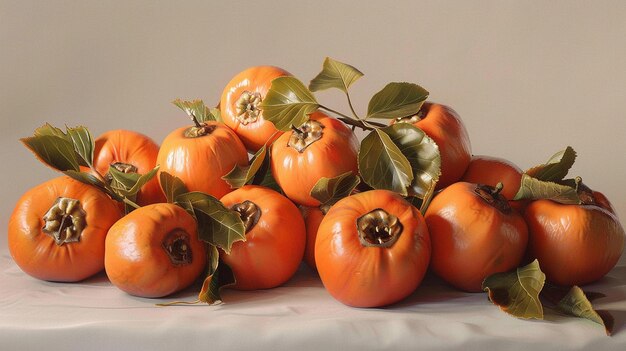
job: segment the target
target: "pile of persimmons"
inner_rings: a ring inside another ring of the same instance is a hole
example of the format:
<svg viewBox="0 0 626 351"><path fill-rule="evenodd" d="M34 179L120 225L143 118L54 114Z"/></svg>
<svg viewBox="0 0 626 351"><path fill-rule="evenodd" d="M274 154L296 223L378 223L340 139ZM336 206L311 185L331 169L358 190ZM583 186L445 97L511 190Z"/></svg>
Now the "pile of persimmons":
<svg viewBox="0 0 626 351"><path fill-rule="evenodd" d="M21 270L38 279L63 282L80 281L103 270L114 285L134 296L163 297L203 281L198 301L212 303L220 300L220 287L251 290L278 287L292 277L303 260L318 273L325 288L334 298L350 306L371 307L388 305L402 300L418 288L428 268L453 287L469 292L488 291L492 301L517 316L541 318L539 295L549 285L556 306L573 293L570 287L595 282L612 269L624 249L624 230L607 198L584 185L579 177L565 178L577 155L570 146L554 155L547 162L523 171L509 160L472 154L469 136L459 115L447 105L427 102L428 92L415 83L392 82L371 97L364 117L355 112L348 90L363 74L352 66L327 58L319 75L307 86L283 69L270 66L251 67L238 74L226 85L217 108L209 108L201 100L174 102L192 122L171 132L159 145L143 134L126 130L112 130L94 139L85 127L60 129L46 124L21 141L45 164L66 174L28 190L18 202L9 223L8 238L10 253ZM333 88L344 92L350 112L343 113L318 102L313 92ZM366 132L360 141L354 133L356 127Z"/></svg>

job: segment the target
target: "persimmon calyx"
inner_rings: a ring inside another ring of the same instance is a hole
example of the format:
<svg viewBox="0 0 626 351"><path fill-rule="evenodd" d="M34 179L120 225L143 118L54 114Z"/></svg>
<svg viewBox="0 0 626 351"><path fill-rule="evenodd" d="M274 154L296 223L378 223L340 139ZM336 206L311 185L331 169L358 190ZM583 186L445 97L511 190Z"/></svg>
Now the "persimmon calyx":
<svg viewBox="0 0 626 351"><path fill-rule="evenodd" d="M244 224L245 232L248 233L257 223L261 215L261 211L259 207L253 202L248 200L243 201L245 202L234 204L230 209L237 212L242 220Z"/></svg>
<svg viewBox="0 0 626 351"><path fill-rule="evenodd" d="M181 266L191 264L193 260L192 252L190 248L189 238L189 234L181 228L176 228L166 235L162 243L162 247L166 252L172 264L176 266Z"/></svg>
<svg viewBox="0 0 626 351"><path fill-rule="evenodd" d="M360 243L364 246L369 247L375 247L388 248L393 246L400 236L403 230L403 226L397 217L380 208L371 211L357 219L357 226Z"/></svg>
<svg viewBox="0 0 626 351"><path fill-rule="evenodd" d="M205 136L210 134L216 129L216 125L209 125L205 123L199 123L195 126L194 126L187 128L184 132L184 137L189 138L195 138Z"/></svg>
<svg viewBox="0 0 626 351"><path fill-rule="evenodd" d="M114 167L114 168L123 173L136 173L138 172L138 168L132 164L120 162L115 162L110 164L110 166ZM110 184L113 180L113 176L108 172L104 176L106 181Z"/></svg>
<svg viewBox="0 0 626 351"><path fill-rule="evenodd" d="M236 103L236 118L241 124L246 125L257 121L261 112L260 107L262 100L261 94L257 92L252 92L245 90L240 96Z"/></svg>
<svg viewBox="0 0 626 351"><path fill-rule="evenodd" d="M507 199L500 193L503 189L503 185L500 181L495 187L483 184L477 184L474 192L486 202L490 205L498 210L504 214L508 214L513 210L509 204Z"/></svg>
<svg viewBox="0 0 626 351"><path fill-rule="evenodd" d="M288 143L288 146L296 149L300 153L304 152L306 148L318 140L322 138L323 134L324 125L318 121L312 120L307 120L300 128L292 127L292 131L293 130Z"/></svg>
<svg viewBox="0 0 626 351"><path fill-rule="evenodd" d="M67 243L78 242L84 229L87 225L86 220L86 213L83 209L79 200L70 198L59 197L53 204L43 217L44 225L42 231L53 238L56 244L60 246Z"/></svg>

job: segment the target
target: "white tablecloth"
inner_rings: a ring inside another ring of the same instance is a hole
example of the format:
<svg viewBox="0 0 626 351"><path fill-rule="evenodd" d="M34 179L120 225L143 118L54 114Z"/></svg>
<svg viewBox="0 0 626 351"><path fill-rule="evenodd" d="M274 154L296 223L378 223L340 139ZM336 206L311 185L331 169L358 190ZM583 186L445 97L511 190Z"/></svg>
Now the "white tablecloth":
<svg viewBox="0 0 626 351"><path fill-rule="evenodd" d="M132 297L112 286L103 273L84 282L70 284L39 281L25 274L14 264L5 246L0 252L0 350L185 350L363 350L367 349L412 350L426 349L441 350L553 350L568 349L607 350L626 350L626 263L624 259L602 281L584 288L607 295L593 302L597 309L610 310L615 319L614 335L608 338L600 326L586 320L560 316L547 310L545 321L531 321L519 320L504 313L490 303L484 293L470 294L453 290L434 277L428 277L415 293L401 303L383 309L363 309L347 307L336 301L325 291L318 277L304 265L285 286L265 291L240 292L231 290L223 290L224 303L220 305L157 307L154 303L178 300L195 300L197 290L191 289L170 298L157 300Z"/></svg>

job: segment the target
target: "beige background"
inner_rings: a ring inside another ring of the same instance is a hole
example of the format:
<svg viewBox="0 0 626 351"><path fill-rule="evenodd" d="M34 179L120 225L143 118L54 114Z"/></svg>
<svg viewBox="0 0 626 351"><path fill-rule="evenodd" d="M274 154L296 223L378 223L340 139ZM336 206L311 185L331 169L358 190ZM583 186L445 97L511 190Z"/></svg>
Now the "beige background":
<svg viewBox="0 0 626 351"><path fill-rule="evenodd" d="M626 20L626 1L397 1L393 2L285 1L186 1L0 1L0 141L1 179L0 224L4 229L17 198L29 188L57 174L38 162L18 141L46 121L58 126L85 124L96 135L110 129L124 128L140 131L160 142L169 131L188 121L169 102L176 97L205 99L210 104L217 102L223 87L234 74L251 65L270 64L285 68L306 82L317 74L326 55L354 65L367 75L353 86L353 98L359 112L365 111L369 97L391 80L419 83L431 92L431 100L449 104L460 113L470 132L474 153L506 157L524 168L546 160L550 155L570 144L580 155L572 173L583 177L588 185L608 194L621 217L626 219L626 157ZM334 92L317 95L326 104L347 111L342 94ZM6 235L1 235L0 246L6 247Z"/></svg>

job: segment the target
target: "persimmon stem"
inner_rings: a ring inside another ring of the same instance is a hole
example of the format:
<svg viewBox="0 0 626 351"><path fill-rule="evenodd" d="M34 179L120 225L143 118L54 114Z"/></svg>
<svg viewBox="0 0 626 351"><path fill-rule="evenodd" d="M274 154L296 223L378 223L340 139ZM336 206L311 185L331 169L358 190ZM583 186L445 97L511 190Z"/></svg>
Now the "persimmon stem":
<svg viewBox="0 0 626 351"><path fill-rule="evenodd" d="M195 125L196 128L202 128L202 126L197 119L197 118L194 113L189 113L189 116Z"/></svg>
<svg viewBox="0 0 626 351"><path fill-rule="evenodd" d="M387 125L380 123L368 121L360 119L355 119L342 113L322 105L318 107L339 116L338 119L348 125L359 128L363 130L367 130L369 131L373 130L377 128L382 128L387 126Z"/></svg>

